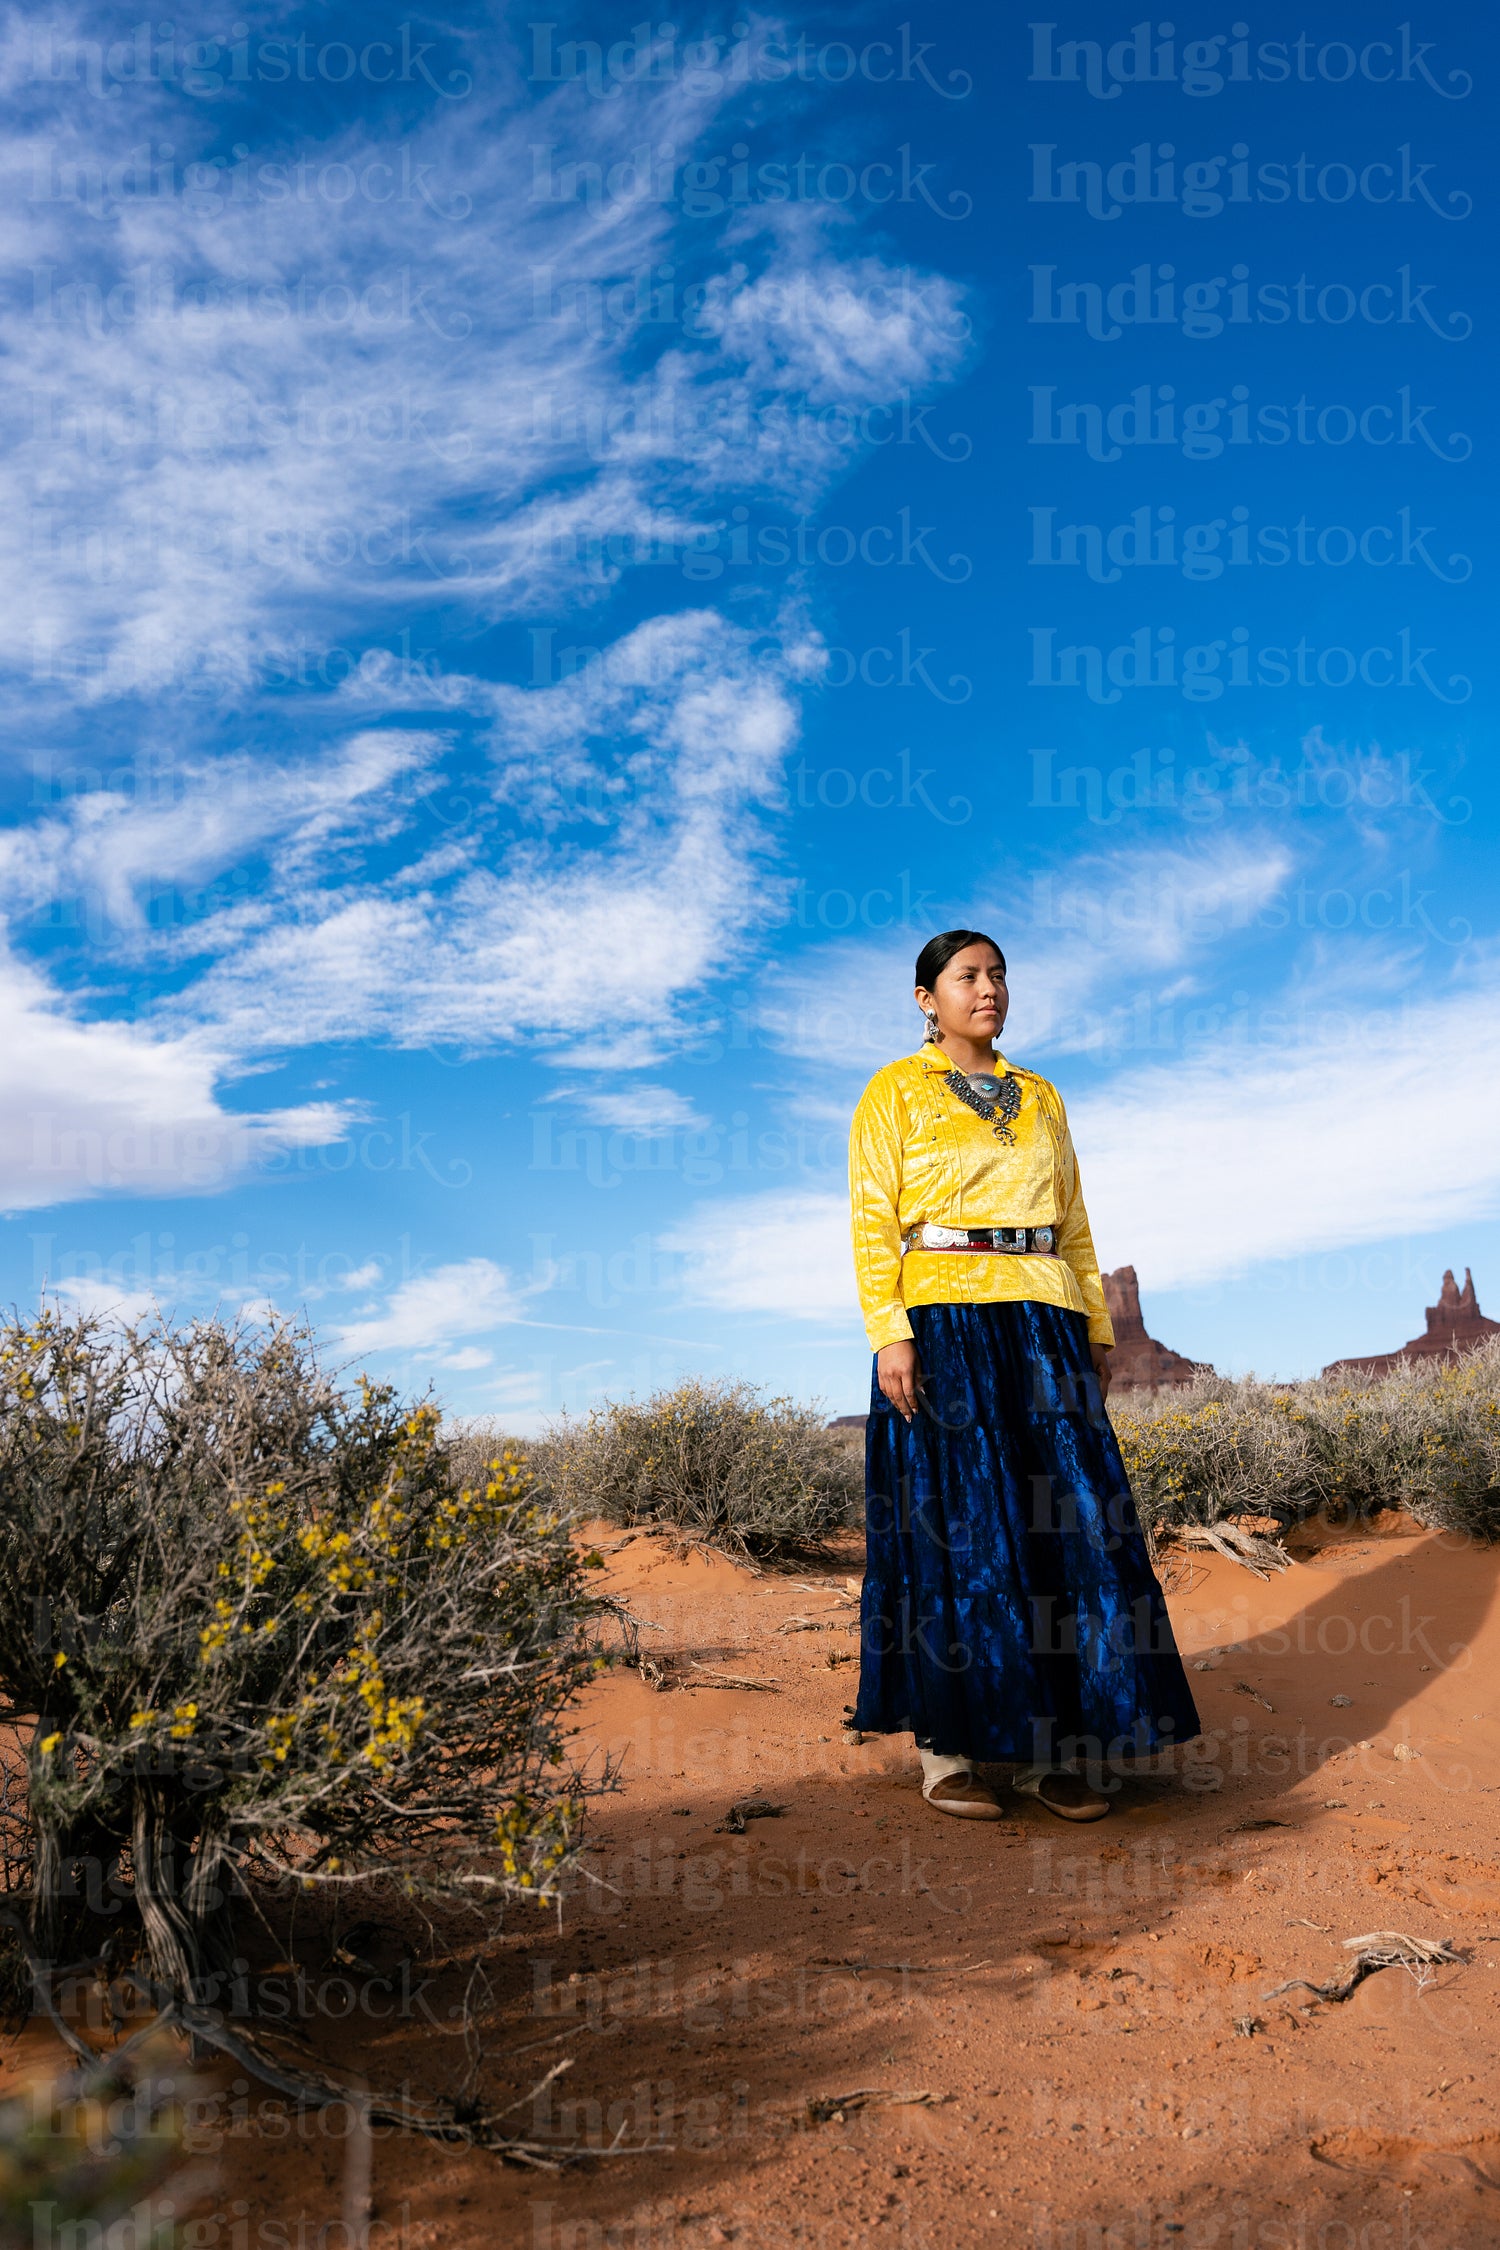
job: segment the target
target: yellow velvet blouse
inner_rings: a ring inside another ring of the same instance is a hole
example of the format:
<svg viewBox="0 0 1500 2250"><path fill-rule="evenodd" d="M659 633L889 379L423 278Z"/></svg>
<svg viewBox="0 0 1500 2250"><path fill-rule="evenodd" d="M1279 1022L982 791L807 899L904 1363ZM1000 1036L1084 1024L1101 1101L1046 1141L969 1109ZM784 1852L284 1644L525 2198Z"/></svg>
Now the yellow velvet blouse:
<svg viewBox="0 0 1500 2250"><path fill-rule="evenodd" d="M853 1259L866 1329L873 1350L912 1336L906 1308L913 1305L1037 1300L1087 1314L1090 1341L1114 1344L1063 1102L1050 1081L995 1058L996 1073L1011 1071L1021 1088L1021 1109L1012 1123L1014 1146L999 1140L987 1120L964 1106L942 1081L954 1065L936 1044L886 1066L872 1078L856 1109L849 1140ZM958 1227L1053 1225L1057 1255L1012 1255L901 1249L902 1239L923 1222Z"/></svg>

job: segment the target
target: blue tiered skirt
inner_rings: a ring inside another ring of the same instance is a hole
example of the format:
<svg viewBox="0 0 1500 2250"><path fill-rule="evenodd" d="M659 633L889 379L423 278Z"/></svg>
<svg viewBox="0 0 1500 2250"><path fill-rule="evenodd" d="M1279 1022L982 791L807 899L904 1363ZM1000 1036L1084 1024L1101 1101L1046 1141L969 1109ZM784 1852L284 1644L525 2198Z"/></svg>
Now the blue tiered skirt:
<svg viewBox="0 0 1500 2250"><path fill-rule="evenodd" d="M1085 1316L1040 1302L931 1305L909 1310L927 1402L909 1427L873 1383L866 1452L867 1562L863 1593L860 1690L852 1724L867 1732L908 1732L937 1752L994 1761L1125 1760L1198 1735L1199 1721L1090 1359Z"/></svg>

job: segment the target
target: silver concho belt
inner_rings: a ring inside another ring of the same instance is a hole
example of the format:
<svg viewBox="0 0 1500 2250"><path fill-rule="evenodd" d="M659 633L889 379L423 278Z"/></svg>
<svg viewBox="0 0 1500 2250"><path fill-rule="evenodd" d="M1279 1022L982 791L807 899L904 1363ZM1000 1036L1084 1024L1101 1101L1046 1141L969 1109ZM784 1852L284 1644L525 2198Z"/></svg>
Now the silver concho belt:
<svg viewBox="0 0 1500 2250"><path fill-rule="evenodd" d="M961 1228L921 1223L902 1242L903 1253L917 1249L965 1252L995 1255L1057 1255L1054 1226Z"/></svg>

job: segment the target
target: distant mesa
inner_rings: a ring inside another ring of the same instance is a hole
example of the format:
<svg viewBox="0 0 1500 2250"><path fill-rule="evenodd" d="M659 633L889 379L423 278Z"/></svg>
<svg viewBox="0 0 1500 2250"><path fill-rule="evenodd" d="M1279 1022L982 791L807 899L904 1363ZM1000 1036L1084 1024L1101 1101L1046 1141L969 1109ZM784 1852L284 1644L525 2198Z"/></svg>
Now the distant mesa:
<svg viewBox="0 0 1500 2250"><path fill-rule="evenodd" d="M1102 1276L1103 1293L1115 1335L1115 1347L1110 1360L1112 1394L1125 1389L1154 1391L1189 1383L1197 1371L1196 1364L1152 1338L1146 1330L1140 1306L1138 1277L1133 1266L1127 1265Z"/></svg>
<svg viewBox="0 0 1500 2250"><path fill-rule="evenodd" d="M1340 1360L1330 1364L1322 1372L1329 1377L1350 1373L1381 1375L1391 1372L1403 1361L1463 1356L1490 1337L1500 1336L1500 1323L1480 1313L1470 1270L1466 1268L1464 1286L1459 1290L1451 1268L1444 1273L1438 1302L1425 1310L1425 1332L1393 1352Z"/></svg>

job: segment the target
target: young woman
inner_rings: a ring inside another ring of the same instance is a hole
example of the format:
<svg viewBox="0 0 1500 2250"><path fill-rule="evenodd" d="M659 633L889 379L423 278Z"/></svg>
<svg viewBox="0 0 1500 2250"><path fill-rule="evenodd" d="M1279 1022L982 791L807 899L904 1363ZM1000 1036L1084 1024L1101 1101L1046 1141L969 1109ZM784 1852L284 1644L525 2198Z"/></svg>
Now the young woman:
<svg viewBox="0 0 1500 2250"><path fill-rule="evenodd" d="M1003 1817L974 1760L1020 1763L1016 1784L1064 1819L1101 1818L1109 1802L1076 1767L1115 1764L1199 1733L1198 1720L1104 1407L1112 1336L1064 1108L1052 1084L994 1051L1008 1008L1005 958L988 936L962 929L933 938L916 961L916 999L927 1024L923 1050L876 1073L853 1118L850 1154L853 1250L867 1332L876 1356L867 1442L867 1548L857 1729L916 1734L928 1803L958 1818Z"/></svg>

